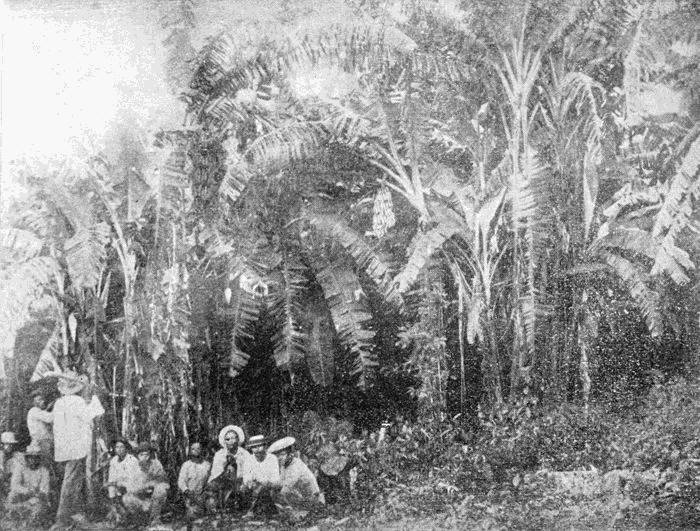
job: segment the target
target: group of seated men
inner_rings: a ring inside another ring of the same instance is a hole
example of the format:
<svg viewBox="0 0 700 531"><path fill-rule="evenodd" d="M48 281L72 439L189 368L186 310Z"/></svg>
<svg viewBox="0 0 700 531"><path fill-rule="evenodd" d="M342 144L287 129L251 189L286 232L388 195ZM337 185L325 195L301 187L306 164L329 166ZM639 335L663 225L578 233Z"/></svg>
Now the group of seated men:
<svg viewBox="0 0 700 531"><path fill-rule="evenodd" d="M188 522L206 515L234 508L246 511L245 518L258 514L270 515L280 511L292 516L325 502L314 475L302 460L295 455L295 439L289 436L276 441L267 448L263 435L252 436L244 449L245 435L241 427L230 425L221 430L218 440L221 447L214 455L211 464L204 458L202 445L196 442L190 445L188 460L181 466L177 486L184 500ZM170 486L162 466L149 443L141 443L136 450L136 456L129 454L129 443L122 438L115 442L115 455L110 462L107 487L115 518L120 521L140 515L147 515L152 524L157 523Z"/></svg>

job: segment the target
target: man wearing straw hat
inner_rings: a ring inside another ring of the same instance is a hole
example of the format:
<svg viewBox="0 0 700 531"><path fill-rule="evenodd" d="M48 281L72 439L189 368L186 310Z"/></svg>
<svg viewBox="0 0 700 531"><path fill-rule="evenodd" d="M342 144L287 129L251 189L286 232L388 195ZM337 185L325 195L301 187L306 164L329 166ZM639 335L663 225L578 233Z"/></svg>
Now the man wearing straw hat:
<svg viewBox="0 0 700 531"><path fill-rule="evenodd" d="M279 466L281 488L276 498L277 507L281 510L283 514L292 519L302 516L316 506L326 504L314 475L305 463L295 455L295 448L296 440L292 437L285 437L276 441L270 445L268 452L276 456Z"/></svg>
<svg viewBox="0 0 700 531"><path fill-rule="evenodd" d="M25 449L24 455L25 465L16 466L12 475L11 483L6 505L6 509L11 516L26 519L30 525L36 525L44 517L47 509L50 485L50 477L48 468L42 463L42 452L39 446L33 443Z"/></svg>
<svg viewBox="0 0 700 531"><path fill-rule="evenodd" d="M103 414L104 410L97 396L93 394L90 403L83 397L91 395L92 387L87 377L69 370L59 376L57 386L61 396L55 403L53 410L54 449L56 462L65 464L63 479L56 518L56 522L52 528L54 530L70 528L73 524L72 517L79 513L85 501L84 488L86 477L86 458L91 449L92 439L92 422L95 417Z"/></svg>
<svg viewBox="0 0 700 531"><path fill-rule="evenodd" d="M243 479L243 487L247 496L251 502L246 517L251 517L255 514L269 516L277 512L273 500L276 494L281 487L278 461L276 457L266 451L267 441L263 435L255 435L248 440L247 447L253 455L252 464L247 474Z"/></svg>
<svg viewBox="0 0 700 531"><path fill-rule="evenodd" d="M244 478L249 472L251 465L251 455L239 445L245 441L244 431L238 426L230 424L221 430L218 438L221 448L214 455L207 490L207 508L211 513L225 508L230 498L235 497L238 502L238 491Z"/></svg>

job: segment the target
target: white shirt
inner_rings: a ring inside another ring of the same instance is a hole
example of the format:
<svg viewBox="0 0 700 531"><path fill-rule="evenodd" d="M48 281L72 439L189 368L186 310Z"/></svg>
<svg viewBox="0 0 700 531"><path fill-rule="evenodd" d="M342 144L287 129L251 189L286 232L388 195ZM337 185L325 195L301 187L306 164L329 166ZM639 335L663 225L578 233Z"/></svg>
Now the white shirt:
<svg viewBox="0 0 700 531"><path fill-rule="evenodd" d="M64 395L56 401L53 409L54 423L54 439L55 461L60 462L81 459L87 456L91 448L92 438L92 420L105 412L97 396L93 396L89 404L79 395Z"/></svg>
<svg viewBox="0 0 700 531"><path fill-rule="evenodd" d="M280 485L280 476L278 459L272 454L266 454L265 459L261 462L254 456L252 456L251 465L243 479L244 485L248 486L252 486L256 483L263 486L273 486Z"/></svg>
<svg viewBox="0 0 700 531"><path fill-rule="evenodd" d="M32 441L39 441L53 438L50 425L53 423L53 413L34 406L29 411L27 415L27 427Z"/></svg>
<svg viewBox="0 0 700 531"><path fill-rule="evenodd" d="M252 466L251 461L253 458L248 451L240 447L239 446L235 455L237 467L237 476L245 478L249 472L250 467ZM209 483L212 481L223 473L226 462L227 451L225 447L216 452L212 461L211 472L209 479Z"/></svg>
<svg viewBox="0 0 700 531"><path fill-rule="evenodd" d="M110 461L108 479L108 483L113 483L119 486L123 486L129 491L134 490L131 488L133 482L135 482L136 477L139 472L139 466L137 458L133 455L127 453L123 460L120 461L118 456L115 455Z"/></svg>
<svg viewBox="0 0 700 531"><path fill-rule="evenodd" d="M178 478L178 489L183 492L188 491L197 495L201 494L206 486L210 471L211 466L209 462L204 460L198 463L188 459L182 466Z"/></svg>

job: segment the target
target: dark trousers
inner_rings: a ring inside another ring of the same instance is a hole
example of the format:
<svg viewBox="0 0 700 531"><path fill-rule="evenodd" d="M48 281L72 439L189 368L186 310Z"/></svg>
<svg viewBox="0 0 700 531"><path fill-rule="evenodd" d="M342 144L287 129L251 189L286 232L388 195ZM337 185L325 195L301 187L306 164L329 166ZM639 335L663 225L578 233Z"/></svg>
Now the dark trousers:
<svg viewBox="0 0 700 531"><path fill-rule="evenodd" d="M65 462L65 466L63 480L60 493L59 502L56 518L56 524L63 526L67 526L72 524L71 516L81 511L86 502L85 490L86 468L86 458L84 458Z"/></svg>

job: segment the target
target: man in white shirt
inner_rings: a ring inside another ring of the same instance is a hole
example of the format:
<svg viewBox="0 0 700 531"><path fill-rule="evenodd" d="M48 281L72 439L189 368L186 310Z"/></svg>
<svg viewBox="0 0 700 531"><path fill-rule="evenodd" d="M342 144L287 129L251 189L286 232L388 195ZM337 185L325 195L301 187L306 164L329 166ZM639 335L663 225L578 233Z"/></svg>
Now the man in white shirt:
<svg viewBox="0 0 700 531"><path fill-rule="evenodd" d="M123 505L128 515L138 518L146 513L149 517L151 526L160 525L160 514L167 498L169 486L166 474L161 463L154 455L153 447L148 441L140 444L137 450L138 466L134 479L128 486L122 500Z"/></svg>
<svg viewBox="0 0 700 531"><path fill-rule="evenodd" d="M64 475L59 500L56 521L52 529L56 530L69 528L73 525L72 516L80 512L85 500L84 487L86 476L86 458L91 449L92 439L92 422L95 417L103 414L104 410L97 396L93 395L89 403L79 393L89 394L92 388L86 375L78 375L72 371L68 371L60 376L57 387L62 396L56 402L53 409L53 422L55 462L65 463Z"/></svg>
<svg viewBox="0 0 700 531"><path fill-rule="evenodd" d="M245 440L244 432L239 426L229 425L222 429L219 434L219 443L222 447L214 455L208 484L206 489L207 507L210 513L225 509L228 504L229 499L234 498L237 503L239 502L239 490L244 478L248 477L251 464L252 456L240 446Z"/></svg>
<svg viewBox="0 0 700 531"><path fill-rule="evenodd" d="M285 517L293 521L305 515L311 509L325 504L325 500L314 475L305 463L295 455L294 447L297 441L292 437L284 437L270 445L268 451L277 457L279 464L281 489L276 497L277 507Z"/></svg>
<svg viewBox="0 0 700 531"><path fill-rule="evenodd" d="M126 439L120 438L115 441L114 446L115 454L110 461L109 467L107 487L109 500L112 507L112 512L109 519L115 519L115 523L119 523L125 516L125 512L121 501L122 497L131 486L137 476L139 464L137 458L129 452L130 445Z"/></svg>
<svg viewBox="0 0 700 531"><path fill-rule="evenodd" d="M246 517L251 517L255 514L269 516L275 513L276 509L273 500L276 493L281 487L278 459L272 454L266 452L266 441L264 435L255 435L249 439L247 447L253 455L249 471L243 479L243 487L251 503Z"/></svg>
<svg viewBox="0 0 700 531"><path fill-rule="evenodd" d="M197 442L190 444L189 454L189 458L182 466L178 478L178 488L182 494L185 502L186 512L186 516L189 529L192 521L204 512L206 503L204 492L210 472L211 466L209 462L203 459L201 444Z"/></svg>
<svg viewBox="0 0 700 531"><path fill-rule="evenodd" d="M52 431L53 413L46 410L46 405L44 396L42 390L37 390L32 394L33 406L27 413L27 425L31 440L31 444L39 447L41 451L41 455L45 460L47 465L50 465L53 455L53 435Z"/></svg>

